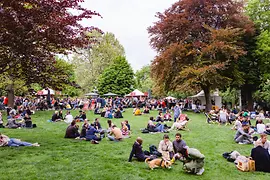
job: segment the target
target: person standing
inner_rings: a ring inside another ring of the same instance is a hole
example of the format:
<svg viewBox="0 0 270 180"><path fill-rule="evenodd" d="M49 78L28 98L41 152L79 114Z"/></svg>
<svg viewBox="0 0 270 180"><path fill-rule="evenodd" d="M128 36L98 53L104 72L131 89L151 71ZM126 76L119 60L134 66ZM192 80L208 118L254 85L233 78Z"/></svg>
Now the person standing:
<svg viewBox="0 0 270 180"><path fill-rule="evenodd" d="M181 115L181 110L179 105L178 102L174 108L174 121L175 123L178 117L179 119L180 113Z"/></svg>

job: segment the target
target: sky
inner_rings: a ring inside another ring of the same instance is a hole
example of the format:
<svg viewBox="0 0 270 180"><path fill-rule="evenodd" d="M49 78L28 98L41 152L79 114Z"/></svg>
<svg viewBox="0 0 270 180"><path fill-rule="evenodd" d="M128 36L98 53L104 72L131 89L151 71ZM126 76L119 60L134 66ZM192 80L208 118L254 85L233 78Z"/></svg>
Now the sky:
<svg viewBox="0 0 270 180"><path fill-rule="evenodd" d="M125 48L126 56L128 61L131 65L134 71L138 70L145 65L150 64L151 60L153 60L156 54L156 53L151 47L149 43L150 42L149 35L147 31L148 27L158 20L155 16L157 12L163 12L178 0L85 0L82 6L90 10L100 13L103 18L98 17L94 17L91 19L85 20L81 23L86 26L96 26L104 32L109 32L114 33L116 37Z"/></svg>

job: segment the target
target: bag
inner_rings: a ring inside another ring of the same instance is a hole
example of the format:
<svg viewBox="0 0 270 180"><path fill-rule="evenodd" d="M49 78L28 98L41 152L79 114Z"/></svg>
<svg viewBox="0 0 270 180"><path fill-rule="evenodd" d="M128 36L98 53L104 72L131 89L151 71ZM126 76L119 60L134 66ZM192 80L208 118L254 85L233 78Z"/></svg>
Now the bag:
<svg viewBox="0 0 270 180"><path fill-rule="evenodd" d="M158 153L157 147L154 145L150 145L149 148L150 154L155 155L159 157L163 156L162 155L159 151Z"/></svg>
<svg viewBox="0 0 270 180"><path fill-rule="evenodd" d="M247 161L239 161L236 167L237 167L237 169L243 172L255 171L255 161L253 160L249 160Z"/></svg>
<svg viewBox="0 0 270 180"><path fill-rule="evenodd" d="M149 133L149 130L148 129L144 129L143 128L142 133Z"/></svg>

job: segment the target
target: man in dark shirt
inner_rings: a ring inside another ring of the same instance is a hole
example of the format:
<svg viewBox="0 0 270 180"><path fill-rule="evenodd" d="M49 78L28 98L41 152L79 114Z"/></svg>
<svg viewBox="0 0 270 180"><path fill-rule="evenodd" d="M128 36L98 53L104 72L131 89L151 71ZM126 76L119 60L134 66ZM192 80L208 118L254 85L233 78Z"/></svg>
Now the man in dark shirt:
<svg viewBox="0 0 270 180"><path fill-rule="evenodd" d="M142 145L141 147L143 141L142 138L138 137L133 145L132 150L130 154L129 161L130 162L132 161L132 157L136 157L138 161L144 161L148 156L145 155L142 149Z"/></svg>
<svg viewBox="0 0 270 180"><path fill-rule="evenodd" d="M262 147L264 145L261 142L257 141L256 140L255 146L257 147L252 149L251 154L252 159L255 161L255 170L257 171L270 172L270 156L268 150L267 150Z"/></svg>
<svg viewBox="0 0 270 180"><path fill-rule="evenodd" d="M65 138L76 138L80 136L79 131L78 133L78 128L76 126L76 122L74 119L71 123L71 125L67 127L66 131Z"/></svg>
<svg viewBox="0 0 270 180"><path fill-rule="evenodd" d="M176 133L175 138L175 140L173 142L173 146L174 152L175 154L173 159L178 159L182 156L179 154L182 154L185 150L184 146L185 147L187 146L185 141L180 138L182 137L180 133Z"/></svg>

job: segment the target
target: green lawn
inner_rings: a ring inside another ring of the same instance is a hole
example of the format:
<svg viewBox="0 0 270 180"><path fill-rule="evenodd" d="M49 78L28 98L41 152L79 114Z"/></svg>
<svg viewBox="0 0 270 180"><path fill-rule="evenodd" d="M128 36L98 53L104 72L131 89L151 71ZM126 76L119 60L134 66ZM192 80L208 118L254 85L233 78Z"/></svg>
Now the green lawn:
<svg viewBox="0 0 270 180"><path fill-rule="evenodd" d="M63 122L57 123L51 123L47 122L53 112L49 111L38 112L32 116L33 122L37 124L38 128L34 129L0 129L1 132L9 136L31 142L38 142L42 145L39 147L25 147L13 148L5 147L0 149L0 170L1 174L0 179L93 179L129 179L133 180L138 179L219 179L270 179L270 174L256 172L250 173L246 173L238 171L233 163L229 163L222 157L222 153L236 150L245 155L249 155L252 147L251 145L238 145L233 142L234 131L230 130L230 126L209 125L205 123L205 118L201 113L200 115L191 113L189 115L190 118L189 127L192 131L181 131L183 138L187 143L189 147L193 147L199 149L206 157L205 172L202 176L198 176L187 174L182 170L182 163L178 161L171 170L156 169L151 171L145 163L135 161L128 163L129 152L137 136L144 138L143 147L148 150L149 145L153 144L157 145L162 138L163 134L141 134L139 129L145 127L150 115L144 115L140 117L134 117L131 110L127 110L123 115L130 122L132 131L132 138L126 139L122 142L116 143L103 139L100 144L94 145L89 142L67 139L63 139L67 125ZM87 112L87 117L92 121L95 117L92 112ZM106 119L101 118L101 123L103 128L107 128ZM119 126L122 119L113 119L114 123ZM172 141L174 139L175 130L169 134ZM151 115L155 117L158 113L152 110ZM77 111L72 111L73 115L77 114Z"/></svg>

